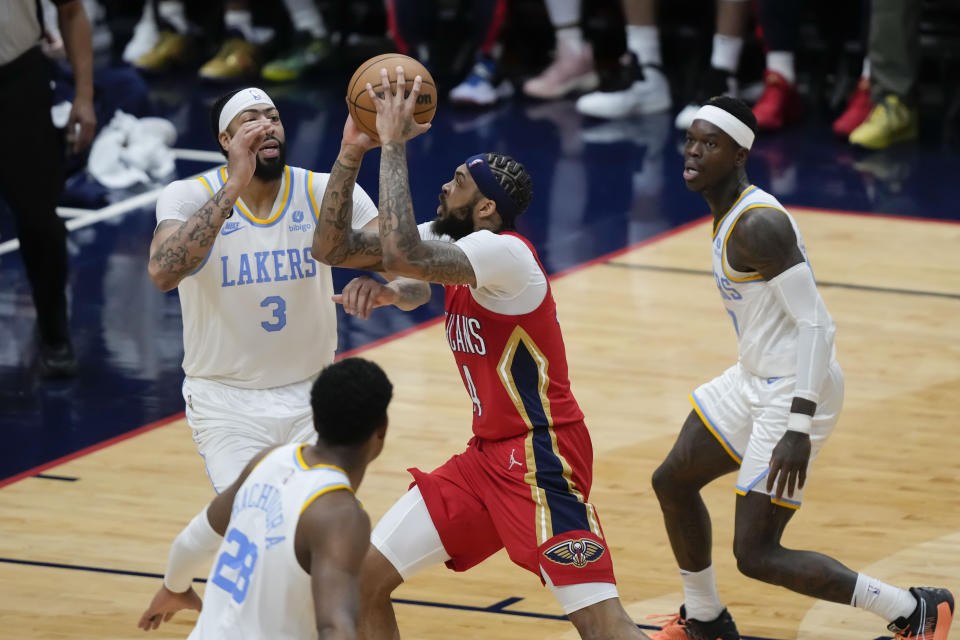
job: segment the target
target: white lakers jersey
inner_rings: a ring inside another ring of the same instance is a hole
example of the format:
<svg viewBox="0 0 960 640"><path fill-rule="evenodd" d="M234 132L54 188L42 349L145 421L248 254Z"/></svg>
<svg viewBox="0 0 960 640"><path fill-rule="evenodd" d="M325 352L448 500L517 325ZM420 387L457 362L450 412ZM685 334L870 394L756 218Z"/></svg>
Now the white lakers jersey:
<svg viewBox="0 0 960 640"><path fill-rule="evenodd" d="M329 175L287 166L270 217L263 220L252 217L242 199L236 201L233 214L223 225L204 262L194 273L184 278L178 286L183 316L184 352L183 368L187 376L202 377L237 387L263 389L306 380L332 361L338 341L331 268L311 258L312 240L320 205ZM167 219L186 220L223 186L227 177L225 166L192 179L175 182L165 188L157 202L157 223ZM360 229L377 215L375 204L358 185L353 192L353 226Z"/></svg>
<svg viewBox="0 0 960 640"><path fill-rule="evenodd" d="M297 562L294 547L294 538L300 515L315 499L331 491L352 489L344 470L328 465L307 466L302 456L303 443L280 446L262 459L238 490L227 529L208 577L201 614L188 640L300 639L316 637L316 625L310 575Z"/></svg>
<svg viewBox="0 0 960 640"><path fill-rule="evenodd" d="M781 305L769 284L756 272L741 272L732 268L727 258L727 241L740 216L747 210L758 207L769 207L783 212L793 227L799 249L806 260L806 252L801 235L794 219L773 196L754 186L749 186L721 220L713 234L713 273L726 310L730 316L737 335L740 365L758 377L782 377L795 374L797 365L797 325Z"/></svg>

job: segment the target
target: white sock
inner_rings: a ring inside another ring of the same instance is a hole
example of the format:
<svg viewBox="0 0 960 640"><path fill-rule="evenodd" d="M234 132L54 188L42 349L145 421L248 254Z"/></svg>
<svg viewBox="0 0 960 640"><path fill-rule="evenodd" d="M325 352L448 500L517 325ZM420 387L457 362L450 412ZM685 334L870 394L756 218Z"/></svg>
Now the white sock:
<svg viewBox="0 0 960 640"><path fill-rule="evenodd" d="M715 33L713 37L712 53L711 58L711 66L715 68L725 70L732 74L736 73L739 64L740 56L743 44L743 38L731 36Z"/></svg>
<svg viewBox="0 0 960 640"><path fill-rule="evenodd" d="M321 38L327 35L327 31L321 14L316 5L315 0L284 0L284 3L290 16L291 21L295 30L309 33L315 38Z"/></svg>
<svg viewBox="0 0 960 640"><path fill-rule="evenodd" d="M567 49L580 53L586 45L583 37L582 30L579 26L569 26L561 28L556 31L557 45L558 50L562 46Z"/></svg>
<svg viewBox="0 0 960 640"><path fill-rule="evenodd" d="M248 10L226 9L224 17L224 23L227 30L234 30L242 34L243 38L249 42L255 42L257 39L253 26L252 19L252 13Z"/></svg>
<svg viewBox="0 0 960 640"><path fill-rule="evenodd" d="M853 596L850 604L856 608L860 608L878 615L890 623L900 617L906 618L912 613L917 605L916 598L908 591L882 582L859 572Z"/></svg>
<svg viewBox="0 0 960 640"><path fill-rule="evenodd" d="M790 84L795 84L794 53L785 51L769 51L766 56L766 68L782 75Z"/></svg>
<svg viewBox="0 0 960 640"><path fill-rule="evenodd" d="M870 79L870 62L868 57L864 57L861 75L861 79L862 78Z"/></svg>
<svg viewBox="0 0 960 640"><path fill-rule="evenodd" d="M713 621L720 615L724 608L720 600L716 584L713 566L711 565L705 569L697 572L691 572L680 569L684 593L684 605L687 617L704 622Z"/></svg>
<svg viewBox="0 0 960 640"><path fill-rule="evenodd" d="M581 17L581 0L545 0L546 7L548 12L551 23L555 28L562 27L574 24L579 24Z"/></svg>
<svg viewBox="0 0 960 640"><path fill-rule="evenodd" d="M158 5L158 13L160 17L172 26L177 33L184 35L188 33L189 29L189 25L186 19L184 3L179 0L161 0Z"/></svg>
<svg viewBox="0 0 960 640"><path fill-rule="evenodd" d="M627 49L636 55L641 65L651 65L662 66L658 26L628 24L626 28L627 42Z"/></svg>

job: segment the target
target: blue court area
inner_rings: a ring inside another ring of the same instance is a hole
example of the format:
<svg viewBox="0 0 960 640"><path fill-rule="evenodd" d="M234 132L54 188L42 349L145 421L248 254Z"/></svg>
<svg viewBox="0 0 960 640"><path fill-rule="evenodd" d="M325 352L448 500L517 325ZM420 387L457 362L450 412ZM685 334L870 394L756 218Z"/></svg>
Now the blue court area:
<svg viewBox="0 0 960 640"><path fill-rule="evenodd" d="M177 295L157 292L147 276L148 247L156 220L151 202L70 232L70 314L80 373L73 381L46 381L36 373L33 305L17 250L6 250L0 254L0 424L5 443L0 452L0 480L183 410L181 322ZM442 101L431 131L409 145L411 182L418 221L433 219L441 186L470 154L490 150L510 153L526 164L533 177L535 197L518 228L534 242L548 271L554 273L636 243L709 213L703 199L687 191L682 180L681 133L673 129L672 113L613 123L589 120L577 113L571 100L539 104L515 99L492 111L458 111ZM960 174L960 158L946 140L945 124L937 114L929 113L918 145L880 152L859 152L830 135L828 114L810 116L801 127L759 138L747 167L753 182L790 205L913 217L960 220L955 176ZM327 172L336 155L346 111L342 95L349 73L290 88L269 89L278 104L286 131L289 164ZM193 76L171 78L150 88L156 114L171 119L179 130L177 149L215 151L208 124L208 107L224 88L200 84ZM340 315L339 348L342 353L442 314L442 295L438 288L431 303L413 313L379 309L368 322ZM368 154L358 182L376 199L379 151ZM177 173L184 178L215 166L215 158L199 161L187 152L177 165ZM0 216L0 243L14 237L9 216ZM337 290L356 273L334 270ZM136 194L125 194L112 204L122 210ZM690 268L706 269L709 248L704 238L704 260Z"/></svg>

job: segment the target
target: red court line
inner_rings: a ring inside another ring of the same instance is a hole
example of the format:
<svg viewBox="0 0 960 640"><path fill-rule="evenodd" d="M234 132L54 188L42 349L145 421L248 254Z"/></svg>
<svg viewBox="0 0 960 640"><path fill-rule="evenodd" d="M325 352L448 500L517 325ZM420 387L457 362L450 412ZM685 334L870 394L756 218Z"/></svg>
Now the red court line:
<svg viewBox="0 0 960 640"><path fill-rule="evenodd" d="M185 414L181 412L112 438L20 473L0 481L0 488L4 487L74 459L81 457L183 418ZM607 262L636 249L661 241L678 234L709 220L710 216L706 215L622 248L558 272L550 277L550 281L558 279L600 263ZM425 329L439 323L443 320L442 316L421 323L347 351L336 357L340 359L358 354ZM798 206L791 206L790 208L819 212L872 217L891 218L911 221L956 224L960 224L960 221L921 218L834 209L835 210Z"/></svg>
<svg viewBox="0 0 960 640"><path fill-rule="evenodd" d="M35 467L10 477L0 480L0 489L28 477L34 476L48 469L94 452L155 429L182 418L186 415L182 412L146 425L67 455Z"/></svg>

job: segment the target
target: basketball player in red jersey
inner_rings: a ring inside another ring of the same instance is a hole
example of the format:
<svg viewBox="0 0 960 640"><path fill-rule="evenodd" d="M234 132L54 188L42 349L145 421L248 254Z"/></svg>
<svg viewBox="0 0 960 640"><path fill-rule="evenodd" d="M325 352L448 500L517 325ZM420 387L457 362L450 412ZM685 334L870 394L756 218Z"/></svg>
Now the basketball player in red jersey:
<svg viewBox="0 0 960 640"><path fill-rule="evenodd" d="M464 451L430 473L411 468L414 484L377 524L361 575L360 637L368 640L400 637L390 594L418 571L441 562L456 571L465 571L505 547L512 561L537 575L553 592L583 639L647 638L628 617L618 598L611 556L595 507L588 501L592 478L592 444L580 409L570 390L564 346L549 282L531 244L514 230L515 219L527 208L532 196L531 180L524 166L508 156L492 153L473 156L457 168L452 179L443 186L435 221L416 226L408 179L405 142L430 127L415 123L412 114L421 83L418 76L408 97L404 99L405 80L399 67L396 95L372 96L377 108L377 128L382 146L380 170L380 245L384 269L403 278L445 284L446 336L473 407L473 436ZM365 318L373 307L400 302L394 283L384 285L369 278L357 278L337 298L347 311ZM349 174L356 175L363 150L374 145L348 121L340 154L332 172L331 184L349 184ZM349 228L349 206L321 214L320 220L343 245L338 256L371 256L368 233L335 233Z"/></svg>

